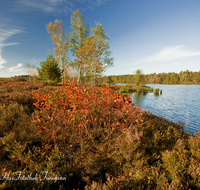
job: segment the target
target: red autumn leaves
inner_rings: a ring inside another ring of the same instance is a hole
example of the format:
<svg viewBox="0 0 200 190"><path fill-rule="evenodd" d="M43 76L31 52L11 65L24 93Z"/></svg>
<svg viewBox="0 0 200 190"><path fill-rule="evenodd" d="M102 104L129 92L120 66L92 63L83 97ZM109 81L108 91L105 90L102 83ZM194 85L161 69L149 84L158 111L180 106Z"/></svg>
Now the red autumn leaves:
<svg viewBox="0 0 200 190"><path fill-rule="evenodd" d="M124 128L133 127L139 127L142 123L141 117L143 112L142 110L135 107L130 103L131 101L130 97L125 97L121 95L118 95L115 91L108 87L103 87L102 92L98 91L94 88L87 90L84 86L73 80L70 80L69 82L63 85L61 92L57 93L53 92L49 94L45 95L41 95L38 93L33 94L34 98L38 100L35 104L36 110L34 114L34 120L35 124L38 128L37 131L42 135L44 135L50 139L55 141L63 139L76 137L76 139L81 138L89 138L92 134L95 129L100 127L105 135L107 136L115 131L119 131Z"/></svg>

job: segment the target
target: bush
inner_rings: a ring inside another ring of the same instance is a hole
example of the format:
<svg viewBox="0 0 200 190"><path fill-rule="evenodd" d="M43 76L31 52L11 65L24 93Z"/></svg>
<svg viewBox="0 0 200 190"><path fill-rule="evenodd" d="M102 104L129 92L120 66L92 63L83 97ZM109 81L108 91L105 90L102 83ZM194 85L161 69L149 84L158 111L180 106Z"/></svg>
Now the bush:
<svg viewBox="0 0 200 190"><path fill-rule="evenodd" d="M156 95L159 95L159 88L156 88L154 91L155 96Z"/></svg>
<svg viewBox="0 0 200 190"><path fill-rule="evenodd" d="M56 85L58 82L58 80L54 80L56 81L42 81L41 83L44 85Z"/></svg>
<svg viewBox="0 0 200 190"><path fill-rule="evenodd" d="M25 166L23 163L24 163L23 151L27 143L31 144L34 141L38 139L38 136L34 128L31 124L31 120L30 116L26 113L26 109L24 109L22 105L16 104L12 104L14 105L4 106L0 106L0 147L1 151L0 158L0 171L8 170L14 171L23 170ZM30 149L32 148L30 145Z"/></svg>
<svg viewBox="0 0 200 190"><path fill-rule="evenodd" d="M125 159L131 159L132 152L136 150L137 144L142 134L140 131L142 124L141 115L142 117L142 110L134 107L129 102L131 98L119 95L109 88L105 86L100 93L93 88L88 92L85 87L72 80L64 86L62 92L56 93L53 92L47 95L34 94L34 97L39 100L35 103L36 109L33 119L35 125L38 133L45 142L44 147L50 147L46 153L44 158L45 162L52 160L51 165L48 164L46 170L52 171L52 175L65 175L70 182L71 173L72 175L88 183L92 182L93 180L105 182L105 177L106 173L114 176L121 171L121 164L124 163ZM132 139L122 146L121 145L121 141L128 136ZM128 157L126 154L126 149L130 150L134 143L136 145ZM36 168L43 168L44 164L37 163L38 167ZM30 157L34 157L34 153L28 156ZM120 158L118 154L125 155ZM120 151L113 151L116 149ZM112 145L116 142L115 146Z"/></svg>
<svg viewBox="0 0 200 190"><path fill-rule="evenodd" d="M16 81L28 81L23 77L18 77L17 76Z"/></svg>
<svg viewBox="0 0 200 190"><path fill-rule="evenodd" d="M128 96L129 94L129 92L127 88L125 87L121 87L118 92L120 93L118 94L123 94L124 96Z"/></svg>

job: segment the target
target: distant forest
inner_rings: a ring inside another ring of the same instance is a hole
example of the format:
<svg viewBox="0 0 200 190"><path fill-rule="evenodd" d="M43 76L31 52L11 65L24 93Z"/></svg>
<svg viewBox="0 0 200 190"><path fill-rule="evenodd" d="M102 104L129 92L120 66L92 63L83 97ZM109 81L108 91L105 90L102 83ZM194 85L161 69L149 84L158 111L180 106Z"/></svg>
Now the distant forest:
<svg viewBox="0 0 200 190"><path fill-rule="evenodd" d="M161 73L155 74L157 73L147 74L145 75L144 73L142 76L142 83L145 84L200 84L200 71L196 72L191 72L193 71L185 70L187 71L182 71L179 73L172 72L166 73ZM134 74L128 74L124 75L113 75L101 77L97 79L97 84L100 83L105 83L114 84L118 83L135 84L135 83L138 79L138 75ZM22 77L28 79L29 77L29 75L22 75L13 77L14 78L18 77ZM82 82L84 83L84 79Z"/></svg>
<svg viewBox="0 0 200 190"><path fill-rule="evenodd" d="M200 71L198 72L194 72L187 70L186 71L182 71L179 73L172 72L166 73L159 73L157 74L155 73L143 75L144 84L200 84ZM136 75L126 74L128 75L116 75L106 76L104 79L104 81L112 81L113 84L118 83L132 83L134 84L137 79L136 78L135 79Z"/></svg>

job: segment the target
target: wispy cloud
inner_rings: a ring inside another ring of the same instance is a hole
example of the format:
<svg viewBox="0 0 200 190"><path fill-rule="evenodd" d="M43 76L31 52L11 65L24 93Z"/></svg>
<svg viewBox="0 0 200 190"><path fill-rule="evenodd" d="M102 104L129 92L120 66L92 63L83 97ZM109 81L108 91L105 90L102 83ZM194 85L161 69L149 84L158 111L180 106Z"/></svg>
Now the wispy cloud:
<svg viewBox="0 0 200 190"><path fill-rule="evenodd" d="M13 35L22 31L18 29L12 29L0 28L0 45L1 45L3 41L4 41Z"/></svg>
<svg viewBox="0 0 200 190"><path fill-rule="evenodd" d="M31 59L30 63L33 64L34 64L38 61L40 61L40 59L38 57L37 60L35 56Z"/></svg>
<svg viewBox="0 0 200 190"><path fill-rule="evenodd" d="M196 56L200 55L200 51L192 51L185 47L186 46L181 45L179 46L177 46L163 49L162 51L158 53L153 56L147 58L142 61L144 61L149 62L160 61L164 62L162 61L168 61L180 59L187 57Z"/></svg>
<svg viewBox="0 0 200 190"><path fill-rule="evenodd" d="M14 67L10 67L9 70L11 72L18 72L22 70L22 68L20 67L24 66L20 63L18 64L16 64L18 65Z"/></svg>
<svg viewBox="0 0 200 190"><path fill-rule="evenodd" d="M178 45L180 46L170 47L164 48L164 49L154 55L137 61L131 64L127 64L130 65L135 65L140 63L151 62L163 62L177 60L182 59L187 57L198 56L200 55L200 51L194 51L190 50L186 47L182 45ZM125 64L124 66L126 66Z"/></svg>
<svg viewBox="0 0 200 190"><path fill-rule="evenodd" d="M36 0L32 1L28 0L18 0L18 5L22 7L21 8L20 10L32 9L33 10L40 10L46 12L59 12L61 11L61 7L68 10L68 11L72 9L70 8L73 8L73 3L69 1L63 0ZM61 5L65 4L65 8Z"/></svg>
<svg viewBox="0 0 200 190"><path fill-rule="evenodd" d="M0 47L10 46L20 44L16 42L12 43L4 43L0 44Z"/></svg>
<svg viewBox="0 0 200 190"><path fill-rule="evenodd" d="M40 11L52 13L53 12L58 13L62 13L64 12L69 13L73 11L79 4L84 5L83 8L84 6L83 10L88 9L93 9L93 7L101 5L110 0L36 0L32 1L28 0L16 0L17 8L18 11L26 11L27 9L32 10L40 10Z"/></svg>
<svg viewBox="0 0 200 190"><path fill-rule="evenodd" d="M5 46L10 46L18 44L17 42L11 43L4 43L4 41L5 41L10 37L15 34L21 32L21 30L17 29L12 29L0 28L0 69L4 68L3 64L7 63L6 62L6 60L2 58L2 48Z"/></svg>

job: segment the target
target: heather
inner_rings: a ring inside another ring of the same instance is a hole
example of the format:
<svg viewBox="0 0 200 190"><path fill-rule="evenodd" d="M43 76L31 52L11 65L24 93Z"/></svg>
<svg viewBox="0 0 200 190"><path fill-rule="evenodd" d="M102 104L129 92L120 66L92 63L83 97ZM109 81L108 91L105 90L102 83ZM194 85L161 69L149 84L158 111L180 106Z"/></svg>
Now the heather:
<svg viewBox="0 0 200 190"><path fill-rule="evenodd" d="M2 189L111 189L200 189L200 163L199 165L200 157L199 151L200 145L200 137L198 133L194 136L188 134L183 131L183 127L181 123L172 123L162 118L149 113L134 106L129 97L119 93L107 86L92 87L83 85L74 80L70 80L62 86L47 86L26 81L14 80L0 80L0 148L1 146L0 162L1 178L9 174L15 179L19 176L15 172L22 171L26 176L31 173L33 177L37 173L39 178L43 178L42 172L47 171L50 177L65 177L65 180L1 180L0 183Z"/></svg>

